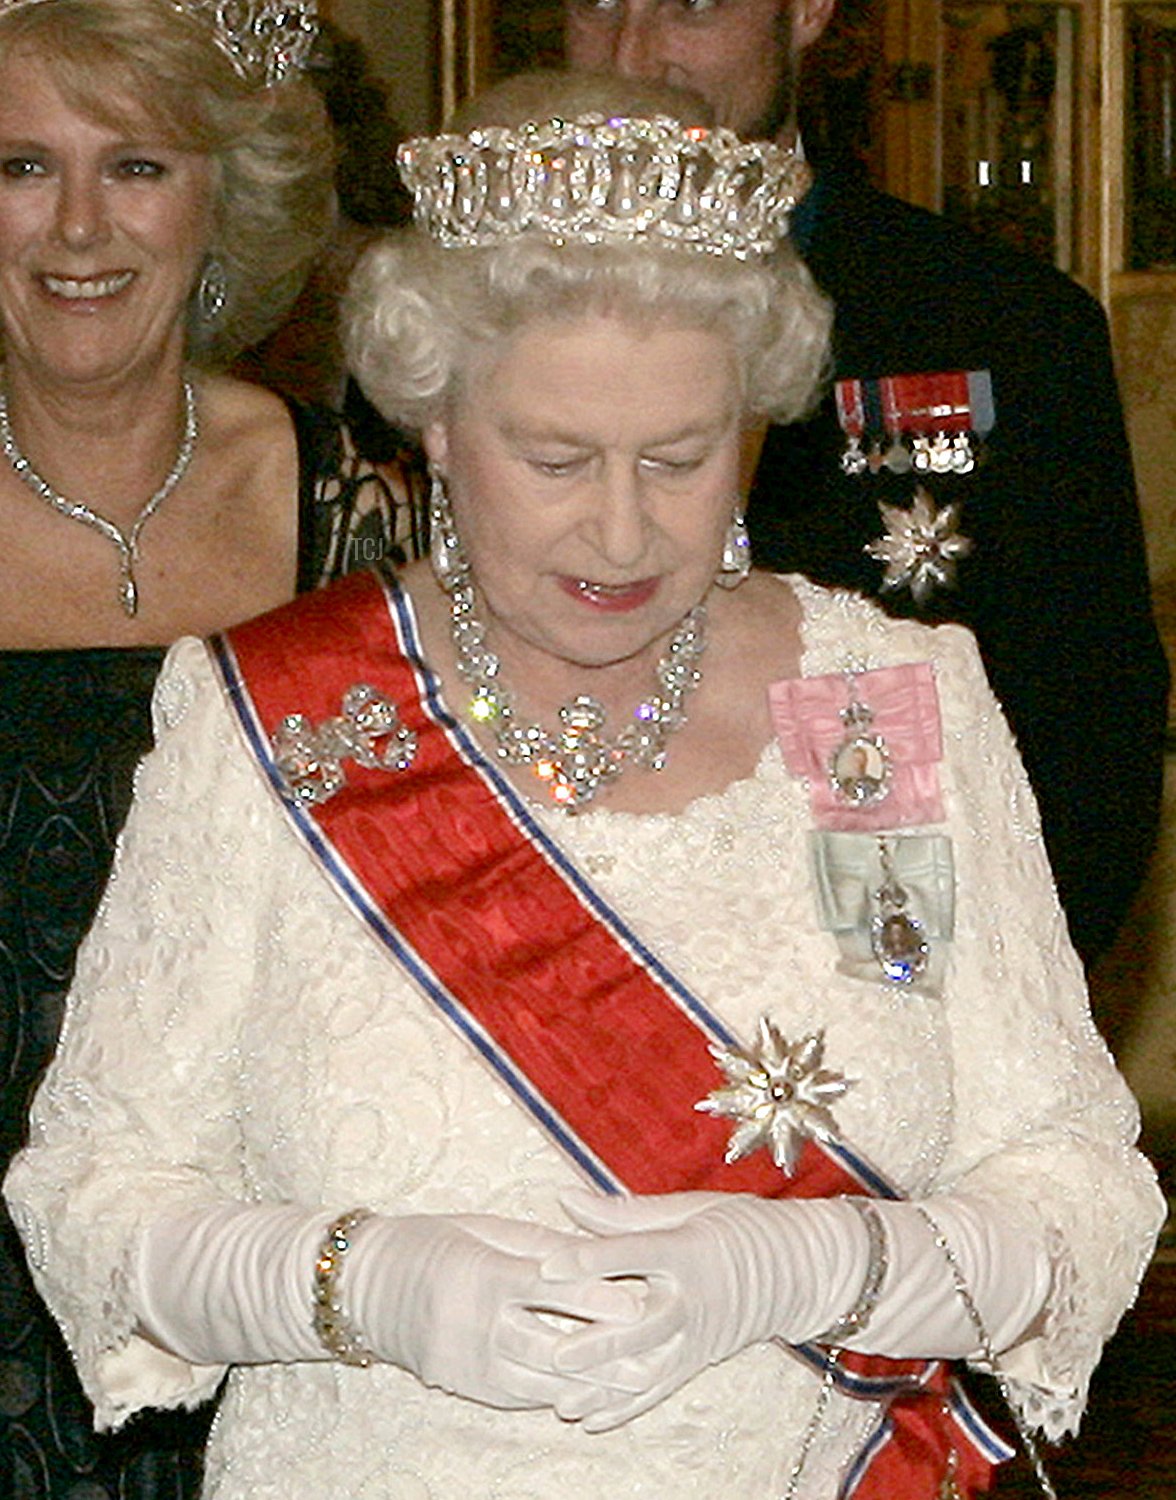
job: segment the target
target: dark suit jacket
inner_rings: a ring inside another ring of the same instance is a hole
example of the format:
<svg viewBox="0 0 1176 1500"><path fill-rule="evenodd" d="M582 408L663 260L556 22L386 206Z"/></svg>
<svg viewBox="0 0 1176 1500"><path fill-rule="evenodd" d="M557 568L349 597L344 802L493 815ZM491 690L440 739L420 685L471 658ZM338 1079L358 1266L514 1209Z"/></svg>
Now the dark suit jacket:
<svg viewBox="0 0 1176 1500"><path fill-rule="evenodd" d="M1158 820L1168 675L1151 610L1141 526L1104 317L1096 301L1058 272L836 173L821 176L795 219L794 237L817 282L835 304L835 379L965 369L991 371L996 420L984 462L972 475L919 478L940 504L963 500L960 530L975 543L951 590L937 589L919 608L907 591L881 596L882 565L862 552L883 531L877 502L909 505L916 478L885 473L846 477L838 461L845 444L831 392L811 421L769 431L752 494L748 518L758 562L879 597L892 614L963 623L974 631L994 689L1012 726L1040 806L1047 846L1075 945L1088 964L1109 944L1141 879Z"/></svg>

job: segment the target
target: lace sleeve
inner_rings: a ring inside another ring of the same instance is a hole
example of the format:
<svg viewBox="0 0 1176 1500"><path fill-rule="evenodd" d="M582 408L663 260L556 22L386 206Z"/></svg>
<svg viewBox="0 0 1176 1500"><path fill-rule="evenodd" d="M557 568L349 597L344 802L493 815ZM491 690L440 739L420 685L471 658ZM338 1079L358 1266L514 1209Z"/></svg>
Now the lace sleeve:
<svg viewBox="0 0 1176 1500"><path fill-rule="evenodd" d="M1101 1348L1134 1298L1166 1209L1149 1164L1135 1150L1138 1110L1090 1017L1082 968L1070 944L1045 855L1034 799L1003 716L991 694L971 636L954 626L937 630L945 738L945 781L957 859L957 929L946 992L953 1046L956 1132L939 1188L991 1196L1036 1220L1051 1254L1054 1278L1042 1331L1004 1361L1023 1414L1053 1439L1076 1429Z"/></svg>
<svg viewBox="0 0 1176 1500"><path fill-rule="evenodd" d="M138 1337L127 1272L143 1225L157 1216L247 1195L241 1178L234 1043L240 999L249 989L253 959L250 889L259 890L275 813L240 749L200 643L184 640L169 655L155 693L157 749L140 765L133 808L118 847L114 875L80 955L60 1047L33 1106L29 1146L16 1158L5 1188L38 1287L61 1325L101 1428L118 1426L141 1406L195 1405L214 1391L223 1370L189 1365Z"/></svg>

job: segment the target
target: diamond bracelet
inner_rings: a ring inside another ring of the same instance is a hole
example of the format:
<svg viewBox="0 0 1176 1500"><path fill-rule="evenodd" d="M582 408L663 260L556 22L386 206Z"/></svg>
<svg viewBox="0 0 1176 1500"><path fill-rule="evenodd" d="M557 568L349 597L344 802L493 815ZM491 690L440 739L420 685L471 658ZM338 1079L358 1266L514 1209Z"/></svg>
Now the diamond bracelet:
<svg viewBox="0 0 1176 1500"><path fill-rule="evenodd" d="M844 1200L856 1210L863 1222L869 1241L867 1266L862 1286L855 1304L825 1332L817 1336L814 1342L824 1345L842 1345L847 1339L863 1332L869 1322L879 1298L889 1264L885 1232L881 1217L872 1203L868 1199L848 1195Z"/></svg>
<svg viewBox="0 0 1176 1500"><path fill-rule="evenodd" d="M335 1219L328 1227L316 1255L313 1280L313 1326L318 1339L333 1359L345 1364L366 1368L374 1362L375 1356L366 1346L359 1331L350 1320L343 1308L339 1295L339 1278L357 1226L374 1216L369 1208L357 1207Z"/></svg>

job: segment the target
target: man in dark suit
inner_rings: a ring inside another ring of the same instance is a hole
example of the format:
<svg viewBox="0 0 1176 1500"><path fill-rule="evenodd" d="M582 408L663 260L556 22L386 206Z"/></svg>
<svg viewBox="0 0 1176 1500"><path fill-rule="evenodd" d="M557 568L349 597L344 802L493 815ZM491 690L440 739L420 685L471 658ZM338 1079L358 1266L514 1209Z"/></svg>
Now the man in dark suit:
<svg viewBox="0 0 1176 1500"><path fill-rule="evenodd" d="M810 422L768 431L747 515L758 562L879 597L891 613L970 626L1015 734L1039 803L1048 851L1075 945L1088 965L1110 944L1142 877L1158 823L1168 676L1151 609L1141 526L1104 317L1096 301L1056 270L872 189L858 174L822 171L794 216L793 237L817 282L835 303L834 386ZM721 123L746 134L794 142L797 61L831 19L832 0L565 0L565 49L570 64L675 83L703 95Z"/></svg>

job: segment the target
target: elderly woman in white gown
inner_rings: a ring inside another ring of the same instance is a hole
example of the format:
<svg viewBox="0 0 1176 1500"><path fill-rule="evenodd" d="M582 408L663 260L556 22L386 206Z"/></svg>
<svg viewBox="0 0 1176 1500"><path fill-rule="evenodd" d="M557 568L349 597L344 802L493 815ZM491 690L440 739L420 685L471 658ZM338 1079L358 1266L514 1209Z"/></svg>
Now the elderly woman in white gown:
<svg viewBox="0 0 1176 1500"><path fill-rule="evenodd" d="M6 1189L39 1284L63 1326L101 1423L116 1427L143 1406L194 1403L229 1379L208 1456L208 1495L294 1497L864 1496L919 1500L979 1493L1007 1448L971 1410L950 1361L996 1366L1023 1433L1074 1430L1101 1347L1134 1294L1163 1210L1151 1170L1133 1148L1137 1111L1092 1024L1051 882L1031 793L967 632L891 621L863 600L750 570L738 499L744 437L763 417L795 417L818 388L830 316L784 239L805 168L788 153L661 118L580 114L559 99L529 120L410 144L402 167L418 202L417 227L370 254L351 297L351 349L360 380L389 416L421 429L434 471L432 564L357 578L215 639L176 646L157 691L158 748L143 768L112 886L83 954L62 1045Z"/></svg>

